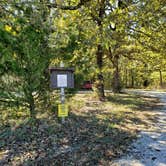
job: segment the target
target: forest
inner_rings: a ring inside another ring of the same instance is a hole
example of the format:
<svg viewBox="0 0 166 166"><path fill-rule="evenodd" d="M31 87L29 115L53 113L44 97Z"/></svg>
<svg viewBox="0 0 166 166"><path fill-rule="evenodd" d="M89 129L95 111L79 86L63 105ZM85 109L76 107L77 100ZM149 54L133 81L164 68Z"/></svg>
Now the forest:
<svg viewBox="0 0 166 166"><path fill-rule="evenodd" d="M95 98L94 106L97 103L117 102L119 105L117 96L123 100L122 94L124 89L160 89L164 90L166 87L166 0L1 0L0 3L0 113L4 115L0 117L0 128L16 126L19 126L24 118L30 118L30 123L37 123L32 120L37 118L39 111L44 116L45 111L54 116L55 116L56 105L59 101L59 90L54 90L50 88L50 67L59 67L62 61L66 68L74 68L74 89L65 89L67 101L73 105L71 109L80 109L83 103L81 99L74 102L72 97L79 93L84 82L88 81L92 82L92 88L88 97ZM2 131L0 139L8 139L9 135L4 135ZM0 149L7 144L0 143ZM107 92L113 93L113 96L108 96ZM73 113L71 117L75 118L78 116ZM135 96L130 104L134 104ZM146 104L139 101L138 105ZM9 120L14 117L16 122ZM155 103L152 99L148 99L153 103Z"/></svg>

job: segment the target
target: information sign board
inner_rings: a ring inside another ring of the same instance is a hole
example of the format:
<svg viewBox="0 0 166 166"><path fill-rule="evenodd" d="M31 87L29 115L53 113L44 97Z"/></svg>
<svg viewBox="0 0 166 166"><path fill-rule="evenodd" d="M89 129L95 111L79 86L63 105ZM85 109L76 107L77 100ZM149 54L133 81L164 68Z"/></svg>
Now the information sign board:
<svg viewBox="0 0 166 166"><path fill-rule="evenodd" d="M53 67L49 69L50 71L50 86L52 89L61 88L74 88L74 69L72 68L53 68Z"/></svg>
<svg viewBox="0 0 166 166"><path fill-rule="evenodd" d="M58 74L57 77L57 87L67 87L67 74Z"/></svg>

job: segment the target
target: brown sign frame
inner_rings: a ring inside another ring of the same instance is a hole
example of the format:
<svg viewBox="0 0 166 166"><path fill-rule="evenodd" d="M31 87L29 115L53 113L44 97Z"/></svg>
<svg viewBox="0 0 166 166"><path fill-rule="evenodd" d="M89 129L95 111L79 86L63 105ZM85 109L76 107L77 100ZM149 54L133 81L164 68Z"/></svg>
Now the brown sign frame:
<svg viewBox="0 0 166 166"><path fill-rule="evenodd" d="M74 68L67 68L61 67L55 68L57 67L51 67L50 69L49 67L50 75L50 86L52 89L63 88L74 88ZM57 80L58 75L66 75L67 77L67 86L63 87L65 86L59 86L58 83L58 78Z"/></svg>

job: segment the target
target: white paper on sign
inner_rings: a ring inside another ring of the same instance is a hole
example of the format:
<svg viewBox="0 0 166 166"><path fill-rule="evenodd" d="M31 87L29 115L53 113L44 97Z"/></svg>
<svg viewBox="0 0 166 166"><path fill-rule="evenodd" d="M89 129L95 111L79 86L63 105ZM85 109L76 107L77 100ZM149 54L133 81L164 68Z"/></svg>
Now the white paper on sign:
<svg viewBox="0 0 166 166"><path fill-rule="evenodd" d="M67 87L67 75L65 74L61 74L57 75L57 87Z"/></svg>

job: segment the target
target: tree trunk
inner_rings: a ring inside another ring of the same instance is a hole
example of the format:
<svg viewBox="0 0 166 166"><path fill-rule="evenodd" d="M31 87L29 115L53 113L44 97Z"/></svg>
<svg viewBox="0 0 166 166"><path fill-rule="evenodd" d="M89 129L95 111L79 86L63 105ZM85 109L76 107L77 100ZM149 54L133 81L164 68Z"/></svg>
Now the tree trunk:
<svg viewBox="0 0 166 166"><path fill-rule="evenodd" d="M132 68L131 71L131 88L134 88L134 73Z"/></svg>
<svg viewBox="0 0 166 166"><path fill-rule="evenodd" d="M97 25L99 29L100 41L100 42L97 47L96 58L97 58L96 61L97 59L97 64L99 71L97 75L97 83L96 81L97 94L100 100L104 100L105 96L104 89L104 80L102 72L103 62L103 56L104 52L103 51L103 47L101 43L102 43L103 26L102 24L103 22L102 23L105 13L105 0L101 0L100 5L98 16L98 19L96 20L95 16L94 18L96 22L97 21Z"/></svg>
<svg viewBox="0 0 166 166"><path fill-rule="evenodd" d="M146 78L143 82L143 84L144 88L148 87L149 83L149 82Z"/></svg>
<svg viewBox="0 0 166 166"><path fill-rule="evenodd" d="M164 86L163 85L163 81L162 72L161 70L159 71L160 75L160 87Z"/></svg>
<svg viewBox="0 0 166 166"><path fill-rule="evenodd" d="M103 100L105 98L104 87L104 80L102 72L103 62L103 50L101 44L99 44L97 48L97 52L96 54L97 60L97 64L99 71L97 75L96 87L97 89L97 94L100 100Z"/></svg>
<svg viewBox="0 0 166 166"><path fill-rule="evenodd" d="M121 89L120 77L119 68L118 59L119 61L119 56L115 56L114 59L113 65L114 69L113 75L112 86L112 91L115 93L120 93Z"/></svg>
<svg viewBox="0 0 166 166"><path fill-rule="evenodd" d="M128 70L126 68L125 73L125 86L127 89L128 85Z"/></svg>
<svg viewBox="0 0 166 166"><path fill-rule="evenodd" d="M149 81L148 76L149 78L148 69L148 65L146 64L144 64L144 77L143 77L144 79L143 84L144 88L148 87L149 83Z"/></svg>
<svg viewBox="0 0 166 166"><path fill-rule="evenodd" d="M29 104L30 116L31 118L36 119L36 115L35 104L34 99L32 94L30 94L29 97Z"/></svg>

